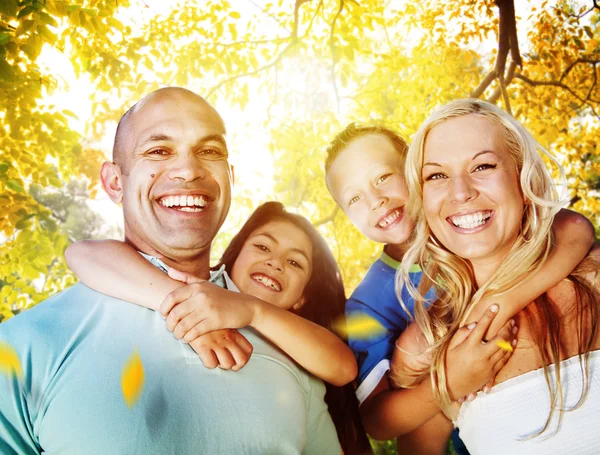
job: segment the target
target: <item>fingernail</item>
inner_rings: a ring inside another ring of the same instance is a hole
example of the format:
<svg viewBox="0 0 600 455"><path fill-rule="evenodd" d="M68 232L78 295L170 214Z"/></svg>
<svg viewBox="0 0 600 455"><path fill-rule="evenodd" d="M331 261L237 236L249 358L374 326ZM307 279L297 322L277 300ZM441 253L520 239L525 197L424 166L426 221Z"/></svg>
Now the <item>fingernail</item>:
<svg viewBox="0 0 600 455"><path fill-rule="evenodd" d="M468 323L467 327L469 330L473 330L476 326L476 322L473 322L469 324Z"/></svg>
<svg viewBox="0 0 600 455"><path fill-rule="evenodd" d="M488 386L486 386L483 388L483 392L486 393L490 393L488 392L492 389Z"/></svg>
<svg viewBox="0 0 600 455"><path fill-rule="evenodd" d="M464 401L464 397L462 397L458 399L457 402L459 403L463 403Z"/></svg>
<svg viewBox="0 0 600 455"><path fill-rule="evenodd" d="M512 329L512 333L515 334L518 332L518 327L516 326L515 325Z"/></svg>
<svg viewBox="0 0 600 455"><path fill-rule="evenodd" d="M514 326L515 322L515 321L514 319L510 319L509 322L511 326Z"/></svg>
<svg viewBox="0 0 600 455"><path fill-rule="evenodd" d="M490 306L490 311L493 313L497 313L499 308L497 304L494 304Z"/></svg>
<svg viewBox="0 0 600 455"><path fill-rule="evenodd" d="M474 400L475 399L475 395L471 393L471 395L470 393L467 399L468 402L469 400L469 402Z"/></svg>
<svg viewBox="0 0 600 455"><path fill-rule="evenodd" d="M512 344L513 347L517 345L517 339L513 339Z"/></svg>

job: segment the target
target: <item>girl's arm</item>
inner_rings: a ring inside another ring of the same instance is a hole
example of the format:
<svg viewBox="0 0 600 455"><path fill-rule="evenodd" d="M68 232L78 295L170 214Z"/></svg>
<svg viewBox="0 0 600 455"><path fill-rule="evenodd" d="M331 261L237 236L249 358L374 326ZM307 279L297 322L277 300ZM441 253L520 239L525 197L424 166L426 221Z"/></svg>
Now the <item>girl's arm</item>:
<svg viewBox="0 0 600 455"><path fill-rule="evenodd" d="M225 290L211 283L189 279L189 275L171 269L168 274L190 284L172 292L161 306L161 311L164 315L168 314L167 327L174 332L175 337L190 342L200 335L220 328L237 328L250 326L254 328L309 372L323 380L337 386L345 385L357 376L357 365L353 353L345 343L330 331L302 317L249 295Z"/></svg>
<svg viewBox="0 0 600 455"><path fill-rule="evenodd" d="M566 278L572 271L587 255L594 242L594 227L588 219L574 211L561 209L555 217L552 227L555 240L555 247L542 267L531 277L503 295L482 299L473 310L466 322L467 324L478 320L489 305L496 302L499 306L499 313L488 330L485 338L492 338L498 331L510 318L523 309L531 302Z"/></svg>
<svg viewBox="0 0 600 455"><path fill-rule="evenodd" d="M114 240L82 240L74 243L66 249L65 254L67 265L86 286L110 296L124 300L157 311L164 297L183 284L172 279L166 274L157 269L139 254L135 249L123 242Z"/></svg>
<svg viewBox="0 0 600 455"><path fill-rule="evenodd" d="M514 346L516 333L513 329L514 325L510 322L505 325L496 337L485 344L482 343L483 336L497 315L491 306L485 313L479 323L460 328L454 336L446 356L447 374L447 383L451 396L454 400L479 390L489 379L494 377L510 357L511 352L504 350L497 344L499 340ZM389 439L412 432L439 414L441 410L434 397L429 374L423 381L411 388L390 389L381 383L365 401L361 407L361 414L366 431L375 439ZM423 337L415 336L419 329L413 321L415 330L407 329L401 336L400 344L404 351L415 353L422 352L426 348ZM392 369L404 368L403 361L408 358L403 356L398 357L395 352L392 362ZM407 365L408 370L412 369L413 365Z"/></svg>

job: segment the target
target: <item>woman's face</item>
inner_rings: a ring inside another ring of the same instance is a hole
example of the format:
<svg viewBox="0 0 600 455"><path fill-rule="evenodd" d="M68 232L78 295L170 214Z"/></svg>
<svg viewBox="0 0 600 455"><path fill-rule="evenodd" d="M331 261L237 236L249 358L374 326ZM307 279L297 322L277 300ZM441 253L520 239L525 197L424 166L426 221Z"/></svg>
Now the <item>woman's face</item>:
<svg viewBox="0 0 600 455"><path fill-rule="evenodd" d="M293 309L299 309L303 303L302 296L312 272L312 245L308 236L299 228L290 222L283 220L276 220L263 225L252 232L244 244L237 259L232 267L231 278L242 293L247 293L286 310Z"/></svg>
<svg viewBox="0 0 600 455"><path fill-rule="evenodd" d="M451 119L434 127L426 138L422 170L424 209L427 221L433 233L442 244L456 255L471 261L477 274L477 267L489 267L494 271L505 257L517 238L524 208L524 204L516 165L505 144L504 134L500 126L481 116L468 115Z"/></svg>

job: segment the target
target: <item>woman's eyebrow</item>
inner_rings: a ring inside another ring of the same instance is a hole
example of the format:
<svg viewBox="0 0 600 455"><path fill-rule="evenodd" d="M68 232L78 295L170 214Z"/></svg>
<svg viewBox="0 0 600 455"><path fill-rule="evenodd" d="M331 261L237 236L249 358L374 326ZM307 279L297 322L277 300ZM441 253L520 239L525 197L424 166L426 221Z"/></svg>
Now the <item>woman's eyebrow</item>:
<svg viewBox="0 0 600 455"><path fill-rule="evenodd" d="M494 151L490 150L484 150L475 154L472 158L472 160L473 160L482 155L487 154L492 154L498 157L498 156Z"/></svg>

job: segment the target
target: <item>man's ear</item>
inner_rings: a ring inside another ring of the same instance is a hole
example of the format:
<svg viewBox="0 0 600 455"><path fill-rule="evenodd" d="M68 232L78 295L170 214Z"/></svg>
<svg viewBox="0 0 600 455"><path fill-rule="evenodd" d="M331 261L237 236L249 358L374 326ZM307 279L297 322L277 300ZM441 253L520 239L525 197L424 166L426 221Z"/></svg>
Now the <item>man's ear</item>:
<svg viewBox="0 0 600 455"><path fill-rule="evenodd" d="M101 176L102 186L112 201L118 204L122 202L123 196L122 179L123 179L120 167L115 163L106 161L102 164L101 171Z"/></svg>
<svg viewBox="0 0 600 455"><path fill-rule="evenodd" d="M306 302L305 298L303 295L297 302L293 304L292 309L293 311L297 311L301 309L304 305Z"/></svg>

